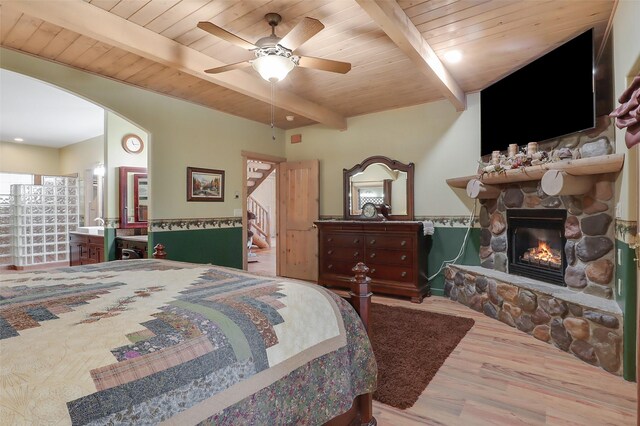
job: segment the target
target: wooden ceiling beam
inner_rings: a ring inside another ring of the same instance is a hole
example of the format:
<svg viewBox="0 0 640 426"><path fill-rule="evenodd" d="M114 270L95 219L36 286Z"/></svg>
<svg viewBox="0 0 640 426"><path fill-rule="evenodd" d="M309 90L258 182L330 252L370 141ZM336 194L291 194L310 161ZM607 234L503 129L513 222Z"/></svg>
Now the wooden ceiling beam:
<svg viewBox="0 0 640 426"><path fill-rule="evenodd" d="M356 0L361 7L380 27L389 37L418 67L420 71L436 83L441 91L451 102L458 112L466 109L466 96L464 92L416 27L395 0Z"/></svg>
<svg viewBox="0 0 640 426"><path fill-rule="evenodd" d="M205 69L225 65L221 62L204 54L120 17L81 0L55 1L0 0L0 6L17 10L26 15L40 19L102 42L133 53L142 57L179 70L202 79L267 103L272 103L270 84L261 79L242 72L235 72L213 75L205 73ZM344 130L348 127L345 118L323 106L286 91L278 90L274 102L275 106L334 128Z"/></svg>

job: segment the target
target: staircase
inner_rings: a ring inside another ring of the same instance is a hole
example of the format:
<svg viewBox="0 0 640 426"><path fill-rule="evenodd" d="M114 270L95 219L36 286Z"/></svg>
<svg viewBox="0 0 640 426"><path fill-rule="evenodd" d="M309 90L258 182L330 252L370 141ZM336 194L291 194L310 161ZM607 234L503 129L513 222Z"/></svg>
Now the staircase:
<svg viewBox="0 0 640 426"><path fill-rule="evenodd" d="M248 195L249 197L261 183L268 177L275 165L271 163L249 160L247 163L247 183Z"/></svg>
<svg viewBox="0 0 640 426"><path fill-rule="evenodd" d="M253 243L261 248L266 248L271 246L271 235L270 231L271 227L269 212L251 195L266 178L270 175L276 164L265 162L249 160L247 163L247 211L255 214L255 219L250 222L250 230L254 232L253 239Z"/></svg>

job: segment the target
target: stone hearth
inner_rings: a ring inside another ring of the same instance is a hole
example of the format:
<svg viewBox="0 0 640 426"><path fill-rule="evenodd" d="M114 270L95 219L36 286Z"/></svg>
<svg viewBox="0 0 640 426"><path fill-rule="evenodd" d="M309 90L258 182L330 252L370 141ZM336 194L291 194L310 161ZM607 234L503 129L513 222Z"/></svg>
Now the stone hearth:
<svg viewBox="0 0 640 426"><path fill-rule="evenodd" d="M575 291L567 287L563 287L476 266L449 265L445 271L445 295L473 309L518 329L540 340L554 345L564 351L571 353L585 362L602 368L614 374L622 375L622 312L615 301Z"/></svg>

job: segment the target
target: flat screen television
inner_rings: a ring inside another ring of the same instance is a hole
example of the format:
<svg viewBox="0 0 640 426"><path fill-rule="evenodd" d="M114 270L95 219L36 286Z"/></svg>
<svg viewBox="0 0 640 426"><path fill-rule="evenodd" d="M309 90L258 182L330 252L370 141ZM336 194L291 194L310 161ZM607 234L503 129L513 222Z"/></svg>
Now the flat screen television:
<svg viewBox="0 0 640 426"><path fill-rule="evenodd" d="M506 151L509 144L525 145L529 142L538 142L595 127L595 115L593 30L589 30L481 91L481 155L486 155L495 150Z"/></svg>

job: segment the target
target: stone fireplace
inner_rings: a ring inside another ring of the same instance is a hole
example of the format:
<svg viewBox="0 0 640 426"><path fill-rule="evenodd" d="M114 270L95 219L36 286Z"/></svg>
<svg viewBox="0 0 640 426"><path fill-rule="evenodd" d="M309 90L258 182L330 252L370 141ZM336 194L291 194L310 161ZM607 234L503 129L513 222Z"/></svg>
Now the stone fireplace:
<svg viewBox="0 0 640 426"><path fill-rule="evenodd" d="M479 219L481 228L480 259L483 267L516 275L532 276L522 272L533 268L518 259L509 259L523 254L519 245L529 245L529 238L519 225L528 225L529 231L533 225L539 234L552 238L555 234L551 228L557 229L560 218L567 217L561 223L561 240L552 250L562 249L563 266L560 274L542 271L533 279L567 286L575 290L611 300L613 293L613 252L614 230L612 225L614 176L610 174L595 175L592 190L583 195L563 196L547 196L541 189L540 181L526 182L505 187L497 199L483 200ZM509 217L517 223L516 227L508 227Z"/></svg>
<svg viewBox="0 0 640 426"><path fill-rule="evenodd" d="M494 177L493 182L500 183L483 189L485 197L478 197L481 204L479 222L481 230L479 254L480 266L449 265L445 271L445 295L457 301L570 353L584 361L618 375L622 375L622 312L614 298L615 255L614 250L614 192L615 172L609 170L601 173L595 172L581 178L584 191L573 191L571 195L549 195L543 191L541 178L516 181L507 180L515 173ZM580 153L579 158L588 159L579 164L591 163L590 157L611 158L612 147L608 137L579 135L571 149ZM537 171L533 166L524 173ZM467 195L474 193L467 187Z"/></svg>

